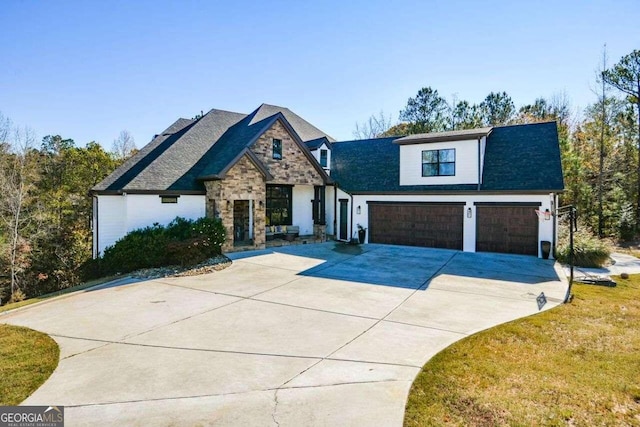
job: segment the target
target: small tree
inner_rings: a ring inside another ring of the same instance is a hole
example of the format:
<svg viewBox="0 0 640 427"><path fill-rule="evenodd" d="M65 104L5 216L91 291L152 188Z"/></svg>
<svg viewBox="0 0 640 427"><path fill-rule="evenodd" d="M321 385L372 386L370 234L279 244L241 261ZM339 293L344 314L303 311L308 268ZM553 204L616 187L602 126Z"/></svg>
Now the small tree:
<svg viewBox="0 0 640 427"><path fill-rule="evenodd" d="M362 123L363 124L356 123L356 127L353 133L354 139L368 139L380 137L392 127L392 122L391 115L385 116L384 112L380 111L378 116L372 115L367 121Z"/></svg>
<svg viewBox="0 0 640 427"><path fill-rule="evenodd" d="M505 92L499 92L497 93L491 92L480 105L480 109L483 117L483 124L486 126L496 126L510 124L514 117L516 112L515 106L510 96Z"/></svg>
<svg viewBox="0 0 640 427"><path fill-rule="evenodd" d="M636 226L640 221L640 50L634 50L633 52L621 58L619 62L610 69L606 70L601 74L604 81L626 94L630 103L634 104L638 113L638 124L637 145L638 155L637 174L636 221Z"/></svg>
<svg viewBox="0 0 640 427"><path fill-rule="evenodd" d="M408 122L408 131L412 134L444 131L447 127L448 105L445 99L438 94L438 91L430 87L426 87L419 90L415 98L408 98L407 105L400 113L400 119L404 121Z"/></svg>
<svg viewBox="0 0 640 427"><path fill-rule="evenodd" d="M9 122L5 119L0 118L0 122L4 123L3 129L0 134L6 140L2 143L5 148L0 155L0 191L3 196L0 200L0 226L5 235L7 259L7 267L10 279L10 291L12 299L16 300L21 293L21 275L29 266L32 247L32 239L39 233L37 203L32 193L37 176L32 163L32 150L35 139L32 131L28 129L12 128Z"/></svg>
<svg viewBox="0 0 640 427"><path fill-rule="evenodd" d="M112 148L112 152L117 160L124 161L137 151L134 138L133 137L128 130L122 130L119 135L117 139L113 141Z"/></svg>

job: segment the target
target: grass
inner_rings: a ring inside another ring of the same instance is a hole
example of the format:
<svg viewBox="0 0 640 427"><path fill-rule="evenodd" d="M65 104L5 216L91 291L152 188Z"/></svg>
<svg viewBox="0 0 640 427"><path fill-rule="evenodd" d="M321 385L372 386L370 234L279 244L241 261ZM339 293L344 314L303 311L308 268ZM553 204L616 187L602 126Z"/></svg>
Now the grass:
<svg viewBox="0 0 640 427"><path fill-rule="evenodd" d="M473 425L478 426L512 425L535 426L597 425L640 426L640 275L633 275L627 280L616 277L617 287L611 288L576 284L573 302L531 317L517 320L474 335L454 344L437 355L426 364L412 386L405 413L405 426Z"/></svg>
<svg viewBox="0 0 640 427"><path fill-rule="evenodd" d="M3 324L0 324L0 406L11 405L17 405L35 391L51 374L58 365L59 349L55 341L45 334L26 328Z"/></svg>
<svg viewBox="0 0 640 427"><path fill-rule="evenodd" d="M124 276L109 276L83 283L76 286L67 288L51 293L28 299L14 303L10 303L0 307L0 313L46 300L55 297L69 293L78 291L92 287Z"/></svg>

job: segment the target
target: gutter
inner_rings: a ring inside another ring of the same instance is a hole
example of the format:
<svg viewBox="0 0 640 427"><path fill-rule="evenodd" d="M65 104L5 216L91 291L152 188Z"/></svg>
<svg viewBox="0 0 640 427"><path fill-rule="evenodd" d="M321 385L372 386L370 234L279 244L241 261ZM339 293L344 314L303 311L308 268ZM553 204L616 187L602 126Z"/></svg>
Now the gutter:
<svg viewBox="0 0 640 427"><path fill-rule="evenodd" d="M481 137L478 137L478 180L477 191L481 191L481 177L482 173L481 164L482 163L481 156Z"/></svg>

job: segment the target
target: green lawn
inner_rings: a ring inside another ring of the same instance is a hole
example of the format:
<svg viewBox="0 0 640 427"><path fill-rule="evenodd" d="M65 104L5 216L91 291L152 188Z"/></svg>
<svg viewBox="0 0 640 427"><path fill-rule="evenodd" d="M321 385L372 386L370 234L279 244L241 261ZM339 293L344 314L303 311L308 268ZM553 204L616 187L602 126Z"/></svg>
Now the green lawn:
<svg viewBox="0 0 640 427"><path fill-rule="evenodd" d="M59 354L59 348L55 341L45 334L26 328L8 325L0 323L0 406L11 405L16 405L20 403L31 394L50 376L58 364Z"/></svg>
<svg viewBox="0 0 640 427"><path fill-rule="evenodd" d="M118 278L120 276L110 276L98 279L97 279L80 284L76 286L63 289L59 291L24 300L19 302L7 304L3 306L0 306L0 313L17 308L33 304L51 298L92 287Z"/></svg>
<svg viewBox="0 0 640 427"><path fill-rule="evenodd" d="M454 344L437 355L425 365L413 384L406 407L405 426L471 425L480 426L511 425L534 426L606 426L640 426L640 274L625 280L615 277L618 287L610 288L576 284L574 288L574 302L528 318L517 320L474 335Z"/></svg>

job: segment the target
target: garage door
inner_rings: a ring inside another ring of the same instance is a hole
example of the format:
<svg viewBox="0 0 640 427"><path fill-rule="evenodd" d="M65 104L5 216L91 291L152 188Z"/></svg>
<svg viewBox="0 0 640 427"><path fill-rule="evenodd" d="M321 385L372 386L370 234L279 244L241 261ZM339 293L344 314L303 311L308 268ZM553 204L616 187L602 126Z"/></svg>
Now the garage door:
<svg viewBox="0 0 640 427"><path fill-rule="evenodd" d="M369 203L369 242L374 243L379 243L440 248L457 249L461 250L463 246L463 204L402 203Z"/></svg>
<svg viewBox="0 0 640 427"><path fill-rule="evenodd" d="M538 218L534 209L540 209L538 205L518 205L505 206L493 205L480 205L476 206L477 218L477 238L476 251L538 255Z"/></svg>

